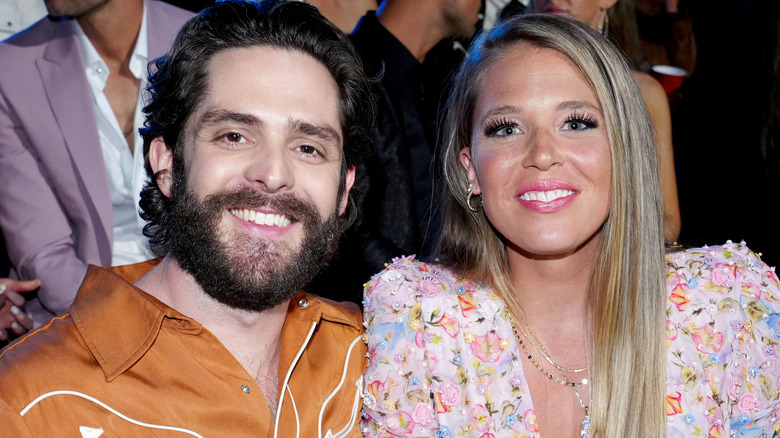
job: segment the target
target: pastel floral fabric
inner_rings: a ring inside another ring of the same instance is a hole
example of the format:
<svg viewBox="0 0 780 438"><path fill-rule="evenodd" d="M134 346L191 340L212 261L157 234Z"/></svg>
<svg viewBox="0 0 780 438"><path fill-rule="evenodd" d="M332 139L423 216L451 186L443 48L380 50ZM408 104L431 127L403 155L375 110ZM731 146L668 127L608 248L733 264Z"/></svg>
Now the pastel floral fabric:
<svg viewBox="0 0 780 438"><path fill-rule="evenodd" d="M503 300L491 290L456 276L446 268L400 257L366 284L364 307L370 359L364 382L362 431L366 437L539 437L539 432L517 345ZM780 337L780 283L775 273L743 244L728 243L722 246L677 252L667 255L667 312L666 337L668 349L666 410L670 437L771 437L780 435L779 341Z"/></svg>

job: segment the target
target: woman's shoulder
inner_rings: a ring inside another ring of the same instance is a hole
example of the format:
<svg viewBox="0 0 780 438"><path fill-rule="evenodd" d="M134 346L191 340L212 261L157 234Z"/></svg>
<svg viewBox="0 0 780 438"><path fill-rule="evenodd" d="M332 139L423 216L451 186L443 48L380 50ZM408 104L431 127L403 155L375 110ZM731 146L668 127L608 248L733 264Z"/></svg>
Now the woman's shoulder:
<svg viewBox="0 0 780 438"><path fill-rule="evenodd" d="M447 267L433 263L423 262L413 255L394 258L391 263L386 264L385 269L374 275L364 286L364 290L366 297L379 294L391 293L397 296L415 296L424 295L430 297L436 296L441 292L450 289L451 285L458 282L456 274Z"/></svg>
<svg viewBox="0 0 780 438"><path fill-rule="evenodd" d="M666 279L669 319L673 321L697 318L709 315L709 320L730 323L737 319L749 319L755 322L769 319L772 324L780 315L780 284L774 268L768 266L743 242L737 244L730 241L723 245L689 249L671 253L666 256L667 270Z"/></svg>
<svg viewBox="0 0 780 438"><path fill-rule="evenodd" d="M780 283L773 269L768 266L743 243L728 242L724 245L683 250L668 254L666 283L668 292L666 332L668 353L667 372L667 413L670 417L670 430L683 431L718 420L712 428L721 432L723 422L729 423L732 432L744 432L750 427L751 437L756 430L772 430L775 410L780 406L774 384L780 377L780 367L776 358L775 346L780 336Z"/></svg>
<svg viewBox="0 0 780 438"><path fill-rule="evenodd" d="M770 267L763 262L760 257L748 248L745 242L735 243L728 241L724 244L716 246L706 246L699 248L693 248L671 252L666 255L667 275L667 286L675 286L682 282L686 283L691 289L722 292L735 286L742 287L744 282L757 283L763 287L770 286L777 288L779 283L774 267Z"/></svg>
<svg viewBox="0 0 780 438"><path fill-rule="evenodd" d="M428 309L447 306L455 302L473 301L493 296L492 289L477 282L465 278L452 269L443 265L421 261L413 256L404 256L393 259L381 272L374 275L364 286L364 297L363 304L366 314L376 317L388 313L396 319L401 315L414 310L421 305Z"/></svg>

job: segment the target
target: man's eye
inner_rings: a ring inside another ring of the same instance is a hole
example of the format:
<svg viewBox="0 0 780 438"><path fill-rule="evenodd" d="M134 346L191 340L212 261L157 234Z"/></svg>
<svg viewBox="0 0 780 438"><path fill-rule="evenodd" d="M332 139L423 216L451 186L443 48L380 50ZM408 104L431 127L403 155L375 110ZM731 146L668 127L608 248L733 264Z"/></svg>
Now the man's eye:
<svg viewBox="0 0 780 438"><path fill-rule="evenodd" d="M243 137L241 136L243 135L234 132L230 132L230 133L225 134L225 138L227 141L236 143L241 141Z"/></svg>
<svg viewBox="0 0 780 438"><path fill-rule="evenodd" d="M301 145L299 148L300 152L309 155L317 154L317 150L314 146L308 145Z"/></svg>

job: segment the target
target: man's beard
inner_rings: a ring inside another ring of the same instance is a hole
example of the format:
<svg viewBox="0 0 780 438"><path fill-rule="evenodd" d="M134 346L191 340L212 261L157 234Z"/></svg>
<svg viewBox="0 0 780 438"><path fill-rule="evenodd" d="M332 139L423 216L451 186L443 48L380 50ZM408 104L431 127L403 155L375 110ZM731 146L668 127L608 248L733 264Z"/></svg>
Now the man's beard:
<svg viewBox="0 0 780 438"><path fill-rule="evenodd" d="M234 308L252 311L261 311L278 305L289 300L316 275L336 251L341 228L340 219L335 213L322 222L315 206L290 194L270 195L247 188L210 195L202 202L182 184L174 189L171 254L185 271L191 274L206 293L221 303ZM250 209L262 207L271 209L303 225L304 237L297 252L289 246L252 236L248 233L231 238L230 227L220 228L222 218L229 209Z"/></svg>

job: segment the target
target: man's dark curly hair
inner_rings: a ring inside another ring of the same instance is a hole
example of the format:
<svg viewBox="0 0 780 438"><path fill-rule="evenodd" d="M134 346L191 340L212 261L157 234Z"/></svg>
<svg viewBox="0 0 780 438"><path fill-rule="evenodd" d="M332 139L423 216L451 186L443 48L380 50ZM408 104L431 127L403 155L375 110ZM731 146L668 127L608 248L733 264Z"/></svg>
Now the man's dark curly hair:
<svg viewBox="0 0 780 438"><path fill-rule="evenodd" d="M279 0L266 0L259 2L230 0L216 3L188 21L180 31L169 53L150 64L149 86L150 100L144 111L147 119L141 131L144 143L145 168L151 179L141 192L141 217L148 222L143 233L150 238L151 249L158 256L167 255L170 245L171 200L160 191L149 162L149 148L153 139L161 137L173 153L173 170L174 184L183 182L183 145L185 141L185 128L189 117L201 102L208 86L208 64L215 54L230 49L266 46L308 54L322 63L332 75L339 92L340 121L343 138L343 153L339 194L343 193L347 168L359 164L369 147L369 133L374 119L374 107L368 81L364 74L360 60L346 36L320 14L316 8L303 2ZM355 219L356 207L351 193L347 209L342 217L344 229Z"/></svg>

